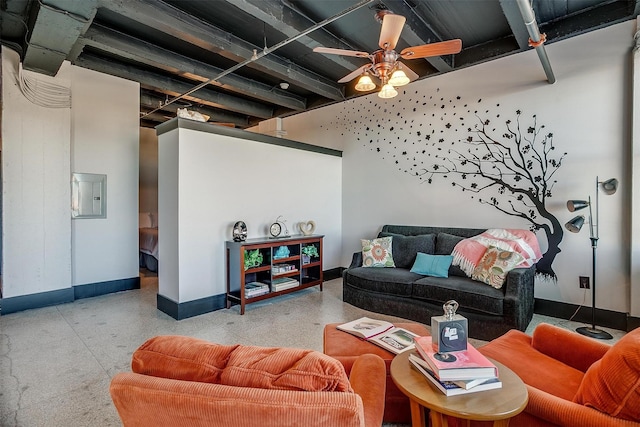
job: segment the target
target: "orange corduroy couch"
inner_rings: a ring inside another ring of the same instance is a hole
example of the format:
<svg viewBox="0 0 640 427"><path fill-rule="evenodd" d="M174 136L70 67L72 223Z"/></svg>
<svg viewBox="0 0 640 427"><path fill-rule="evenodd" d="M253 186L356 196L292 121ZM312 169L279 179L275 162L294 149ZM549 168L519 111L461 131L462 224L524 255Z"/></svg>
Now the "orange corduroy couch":
<svg viewBox="0 0 640 427"><path fill-rule="evenodd" d="M132 372L117 374L112 380L110 388L111 396L125 427L160 426L262 426L266 427L299 426L369 427L381 425L384 408L385 382L385 364L379 356L369 354L361 356L354 365L349 378L340 362L319 352L299 349L216 344L194 338L179 336L158 336L147 341L134 352L132 359Z"/></svg>
<svg viewBox="0 0 640 427"><path fill-rule="evenodd" d="M612 346L600 341L548 324L539 324L531 337L515 329L478 349L485 355L498 361L513 370L527 385L529 400L527 406L523 412L511 420L510 426L534 427L551 426L579 427L640 426L640 328L631 331Z"/></svg>

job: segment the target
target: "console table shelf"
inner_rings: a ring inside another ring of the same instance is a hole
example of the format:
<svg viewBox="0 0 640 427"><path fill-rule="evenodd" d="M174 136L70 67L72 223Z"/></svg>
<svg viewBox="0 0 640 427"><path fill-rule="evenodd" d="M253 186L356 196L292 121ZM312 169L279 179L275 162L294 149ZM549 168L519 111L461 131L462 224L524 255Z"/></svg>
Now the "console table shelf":
<svg viewBox="0 0 640 427"><path fill-rule="evenodd" d="M240 304L240 314L244 314L245 305L251 303L286 294L318 285L321 292L323 281L322 258L323 235L314 235L309 236L297 235L286 238L275 239L265 238L248 239L244 242L226 241L226 305L228 309L234 304ZM267 293L250 297L246 295L246 285L252 282L269 285L269 289ZM257 250L262 257L259 265L245 269L245 255ZM307 246L314 246L319 256L312 258L307 263L303 257L303 249ZM290 278L297 282L287 283L294 286L279 290L274 289L275 280ZM284 246L288 252L284 256L276 257L277 250Z"/></svg>

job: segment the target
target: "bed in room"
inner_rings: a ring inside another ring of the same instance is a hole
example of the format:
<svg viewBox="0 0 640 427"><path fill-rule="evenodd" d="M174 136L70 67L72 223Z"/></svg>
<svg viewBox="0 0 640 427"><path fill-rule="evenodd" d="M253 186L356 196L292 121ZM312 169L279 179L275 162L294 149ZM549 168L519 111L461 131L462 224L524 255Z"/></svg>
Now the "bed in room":
<svg viewBox="0 0 640 427"><path fill-rule="evenodd" d="M150 213L140 213L139 218L139 264L140 268L145 268L153 272L158 272L158 265L159 261L158 250L158 238L157 215Z"/></svg>

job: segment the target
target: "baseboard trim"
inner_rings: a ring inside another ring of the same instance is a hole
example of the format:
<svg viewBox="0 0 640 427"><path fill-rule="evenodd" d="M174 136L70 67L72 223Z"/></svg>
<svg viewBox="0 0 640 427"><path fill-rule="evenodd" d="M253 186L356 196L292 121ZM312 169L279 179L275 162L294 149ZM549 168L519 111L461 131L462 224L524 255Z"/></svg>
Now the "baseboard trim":
<svg viewBox="0 0 640 427"><path fill-rule="evenodd" d="M94 297L127 290L140 289L140 277L134 277L132 278L115 280L111 281L93 283L73 286L74 296L75 299L81 299Z"/></svg>
<svg viewBox="0 0 640 427"><path fill-rule="evenodd" d="M640 318L631 316L630 315L627 319L627 331L631 331L632 330L640 327Z"/></svg>
<svg viewBox="0 0 640 427"><path fill-rule="evenodd" d="M342 273L345 269L342 267L337 267L335 268L323 271L323 281L327 281L335 279L342 277Z"/></svg>
<svg viewBox="0 0 640 427"><path fill-rule="evenodd" d="M592 320L592 312L590 306L581 306L560 302L535 298L534 313L568 320L578 310L572 321L591 324ZM596 326L606 327L618 330L629 331L629 316L625 313L618 312L596 308L595 315Z"/></svg>
<svg viewBox="0 0 640 427"><path fill-rule="evenodd" d="M226 295L216 295L182 303L178 303L160 294L157 294L157 309L177 320L181 320L218 310L226 307Z"/></svg>
<svg viewBox="0 0 640 427"><path fill-rule="evenodd" d="M72 302L78 299L88 298L127 290L140 289L140 277L132 277L132 278L72 286L68 288L25 295L0 299L0 315L4 315L22 311Z"/></svg>

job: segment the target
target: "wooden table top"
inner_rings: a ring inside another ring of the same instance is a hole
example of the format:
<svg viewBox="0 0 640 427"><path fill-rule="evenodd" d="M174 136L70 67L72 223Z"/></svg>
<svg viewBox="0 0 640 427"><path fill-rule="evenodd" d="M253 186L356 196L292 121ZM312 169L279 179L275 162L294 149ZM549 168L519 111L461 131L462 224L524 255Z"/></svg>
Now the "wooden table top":
<svg viewBox="0 0 640 427"><path fill-rule="evenodd" d="M417 352L413 350L403 352L395 357L391 364L390 371L393 380L400 390L410 398L423 406L443 414L470 420L491 421L510 418L521 412L525 407L528 401L528 394L525 384L515 373L505 366L493 360L492 361L498 368L499 378L503 384L501 389L488 390L453 396L447 396L430 383L420 372L413 368L408 359L409 354Z"/></svg>

